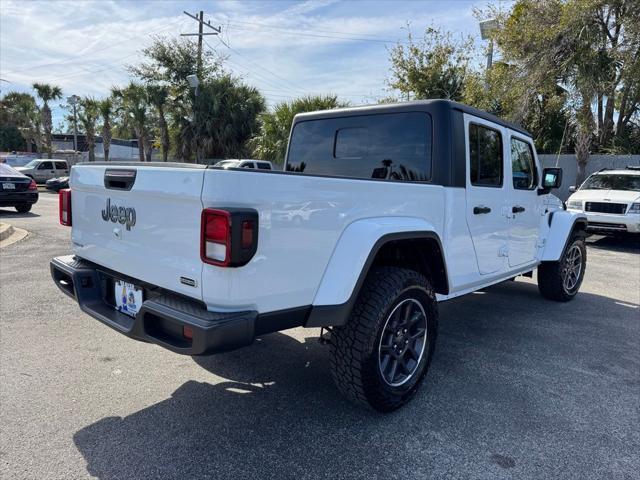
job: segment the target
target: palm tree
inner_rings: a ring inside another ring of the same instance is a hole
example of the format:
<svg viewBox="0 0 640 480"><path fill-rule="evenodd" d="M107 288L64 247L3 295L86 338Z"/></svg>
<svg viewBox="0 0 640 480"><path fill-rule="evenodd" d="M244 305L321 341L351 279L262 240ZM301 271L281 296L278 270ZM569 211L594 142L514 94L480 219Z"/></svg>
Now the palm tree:
<svg viewBox="0 0 640 480"><path fill-rule="evenodd" d="M127 87L120 89L116 88L112 89L112 93L115 98L119 100L119 109L121 114L127 117L127 121L130 122L136 134L138 141L139 158L141 162L145 160L145 148L148 152L150 148L148 137L148 97L147 92L144 86L138 83L131 82ZM150 151L147 157L150 158Z"/></svg>
<svg viewBox="0 0 640 480"><path fill-rule="evenodd" d="M103 122L102 129L102 133L104 156L104 161L109 161L109 154L112 137L111 115L112 115L114 108L113 102L111 98L107 98L99 102L98 106L99 112L102 117Z"/></svg>
<svg viewBox="0 0 640 480"><path fill-rule="evenodd" d="M149 102L156 108L158 117L158 127L160 131L160 136L163 162L166 162L168 158L168 154L170 145L169 132L165 114L165 109L169 95L169 90L167 86L159 85L148 85L147 91Z"/></svg>
<svg viewBox="0 0 640 480"><path fill-rule="evenodd" d="M52 139L51 135L52 125L52 117L51 110L48 104L48 101L60 99L62 96L62 91L60 87L48 84L40 83L35 83L32 85L39 98L43 101L43 105L41 109L41 123L44 133L45 147L47 151L48 158L52 158Z"/></svg>
<svg viewBox="0 0 640 480"><path fill-rule="evenodd" d="M89 154L88 160L91 162L95 161L95 138L96 122L99 116L99 102L93 98L89 97L85 97L80 102L80 106L79 119L83 126L84 127Z"/></svg>
<svg viewBox="0 0 640 480"><path fill-rule="evenodd" d="M339 101L336 96L309 96L300 98L287 102L282 102L276 105L274 111L270 113L266 113L261 116L261 127L259 133L249 141L249 146L252 150L254 157L279 163L283 162L288 142L290 131L294 116L298 113L330 109L346 106L346 104Z"/></svg>

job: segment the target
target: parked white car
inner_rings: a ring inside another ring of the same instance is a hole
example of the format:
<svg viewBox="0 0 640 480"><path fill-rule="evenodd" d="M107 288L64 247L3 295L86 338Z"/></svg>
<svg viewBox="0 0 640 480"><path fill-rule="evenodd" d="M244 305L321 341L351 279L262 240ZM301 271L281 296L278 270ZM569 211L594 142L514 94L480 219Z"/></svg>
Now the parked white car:
<svg viewBox="0 0 640 480"><path fill-rule="evenodd" d="M47 159L34 159L22 167L15 167L19 172L33 179L38 183L46 183L47 180L58 177L67 176L69 175L69 168L68 164L65 160Z"/></svg>
<svg viewBox="0 0 640 480"><path fill-rule="evenodd" d="M574 192L567 201L567 209L578 212L584 212L588 220L588 231L602 233L640 233L640 167L628 167L627 169L613 170L602 170L590 175L579 188L571 187L570 191Z"/></svg>
<svg viewBox="0 0 640 480"><path fill-rule="evenodd" d="M189 164L86 163L72 167L69 189L60 192L60 222L71 227L73 254L51 260L53 282L88 314L126 336L188 355L214 354L251 344L257 336L300 326L329 328L332 373L339 390L353 401L386 412L399 408L413 397L428 369L437 337L438 303L520 276L536 275L541 295L563 303L576 297L586 270L585 215L565 210L550 190L560 185L561 169L541 167L531 136L523 129L479 110L443 99L299 114L294 119L284 171L232 170Z"/></svg>
<svg viewBox="0 0 640 480"><path fill-rule="evenodd" d="M270 161L247 159L232 159L228 160L223 160L216 163L213 167L225 168L223 169L236 168L245 168L254 169L269 170L273 170L273 166Z"/></svg>

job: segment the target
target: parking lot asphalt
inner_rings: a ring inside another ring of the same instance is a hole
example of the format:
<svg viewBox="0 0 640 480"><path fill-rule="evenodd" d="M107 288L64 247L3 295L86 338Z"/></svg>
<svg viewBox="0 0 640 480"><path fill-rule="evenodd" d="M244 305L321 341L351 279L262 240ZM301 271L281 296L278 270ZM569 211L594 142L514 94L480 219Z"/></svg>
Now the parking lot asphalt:
<svg viewBox="0 0 640 480"><path fill-rule="evenodd" d="M497 479L506 478L637 479L640 468L640 248L635 240L589 238L587 274L580 294L573 302L562 304L546 301L538 294L534 279L518 279L440 305L440 335L432 366L421 391L407 407L387 416L359 409L341 398L331 382L327 347L317 343L318 329L296 329L266 336L245 349L210 357L190 358L126 338L87 316L51 283L49 258L68 253L70 229L57 225L57 196L43 191L39 202L28 215L0 208L0 220L30 231L28 237L0 251L0 478L5 479L132 479L359 478L412 479L441 478Z"/></svg>

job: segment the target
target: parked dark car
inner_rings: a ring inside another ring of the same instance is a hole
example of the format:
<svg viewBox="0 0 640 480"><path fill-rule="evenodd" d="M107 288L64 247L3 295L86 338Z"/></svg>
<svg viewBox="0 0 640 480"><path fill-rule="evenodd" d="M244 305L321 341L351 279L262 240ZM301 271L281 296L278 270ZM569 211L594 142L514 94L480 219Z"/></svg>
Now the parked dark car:
<svg viewBox="0 0 640 480"><path fill-rule="evenodd" d="M68 175L63 177L59 177L50 179L46 181L46 189L58 192L60 189L64 189L69 188L69 179Z"/></svg>
<svg viewBox="0 0 640 480"><path fill-rule="evenodd" d="M0 164L0 207L15 207L19 213L25 213L29 211L34 203L38 202L38 195L37 186L34 180L19 172L8 164Z"/></svg>

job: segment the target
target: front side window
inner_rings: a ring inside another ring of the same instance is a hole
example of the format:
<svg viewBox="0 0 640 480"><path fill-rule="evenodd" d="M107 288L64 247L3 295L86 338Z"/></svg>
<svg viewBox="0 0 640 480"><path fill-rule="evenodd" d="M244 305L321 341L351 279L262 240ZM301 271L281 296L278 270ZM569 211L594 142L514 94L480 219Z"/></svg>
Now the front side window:
<svg viewBox="0 0 640 480"><path fill-rule="evenodd" d="M502 137L499 131L484 126L471 123L469 127L470 180L472 185L483 187L501 187L503 184L503 160Z"/></svg>
<svg viewBox="0 0 640 480"><path fill-rule="evenodd" d="M431 177L432 124L430 114L423 112L408 112L404 113L372 114L302 121L296 124L292 133L286 168L287 171L300 173L365 179L374 179L396 181L428 181Z"/></svg>
<svg viewBox="0 0 640 480"><path fill-rule="evenodd" d="M516 138L511 138L511 157L512 167L513 185L514 189L529 190L534 189L537 183L535 163L531 146L529 143Z"/></svg>
<svg viewBox="0 0 640 480"><path fill-rule="evenodd" d="M53 168L53 163L51 162L42 162L38 168L40 170L52 170Z"/></svg>

